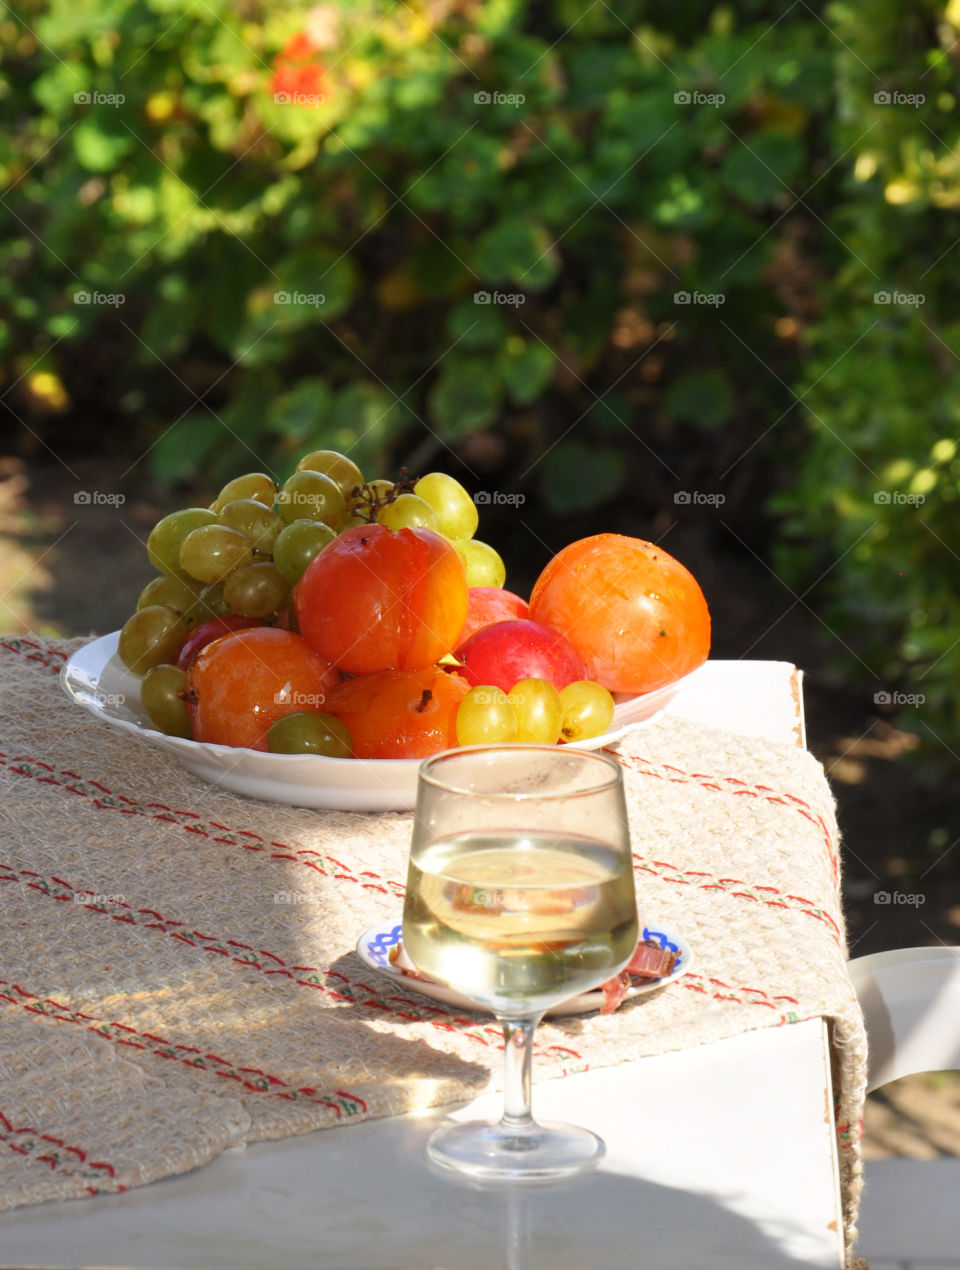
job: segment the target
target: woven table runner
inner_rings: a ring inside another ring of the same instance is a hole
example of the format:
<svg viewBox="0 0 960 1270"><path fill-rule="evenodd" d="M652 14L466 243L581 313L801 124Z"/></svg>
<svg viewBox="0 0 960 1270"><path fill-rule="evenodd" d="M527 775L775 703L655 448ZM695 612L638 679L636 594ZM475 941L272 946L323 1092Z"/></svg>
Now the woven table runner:
<svg viewBox="0 0 960 1270"><path fill-rule="evenodd" d="M197 780L166 754L106 726L66 700L56 676L75 643L6 638L0 652L0 1208L121 1190L205 1164L225 1148L466 1099L501 1081L500 1033L493 1020L423 999L368 970L353 951L360 932L401 912L412 815L310 811L243 798ZM839 896L838 834L830 792L819 764L805 751L666 718L634 730L614 749L624 765L641 915L681 931L694 949L695 966L672 986L610 1014L546 1022L536 1032L536 1081L819 1016L830 1021L847 1241L852 1246L860 1185L859 1129L865 1085L865 1037L849 977Z"/></svg>

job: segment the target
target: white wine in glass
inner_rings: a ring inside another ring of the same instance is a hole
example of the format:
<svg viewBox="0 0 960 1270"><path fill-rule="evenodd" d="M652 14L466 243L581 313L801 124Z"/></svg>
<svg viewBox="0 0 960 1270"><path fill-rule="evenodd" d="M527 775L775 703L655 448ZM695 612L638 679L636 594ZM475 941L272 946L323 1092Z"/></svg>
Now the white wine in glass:
<svg viewBox="0 0 960 1270"><path fill-rule="evenodd" d="M570 1126L538 1126L530 1112L530 1060L534 1029L546 1010L605 981L626 966L637 943L638 923L621 768L603 755L552 746L519 745L465 748L437 755L422 764L403 922L404 948L425 975L463 992L495 1013L504 1030L506 1065L505 1113L498 1125L471 1123L440 1128L427 1145L436 1164L479 1178L534 1180L568 1176L592 1167L604 1152L601 1140L588 1131Z"/></svg>

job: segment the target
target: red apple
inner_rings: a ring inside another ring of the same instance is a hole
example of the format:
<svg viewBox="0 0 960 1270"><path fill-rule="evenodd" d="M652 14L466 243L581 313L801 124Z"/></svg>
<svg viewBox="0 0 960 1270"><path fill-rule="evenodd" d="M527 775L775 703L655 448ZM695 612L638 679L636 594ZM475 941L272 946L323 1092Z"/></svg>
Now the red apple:
<svg viewBox="0 0 960 1270"><path fill-rule="evenodd" d="M477 586L469 589L469 598L467 614L459 642L462 646L476 631L492 624L513 619L525 619L529 617L529 610L526 601L510 591L495 587L485 586Z"/></svg>
<svg viewBox="0 0 960 1270"><path fill-rule="evenodd" d="M464 664L460 672L472 686L493 685L508 693L520 680L533 677L547 680L559 689L574 681L587 678L584 662L566 637L548 627L530 620L519 619L498 622L476 631L457 651L456 656Z"/></svg>

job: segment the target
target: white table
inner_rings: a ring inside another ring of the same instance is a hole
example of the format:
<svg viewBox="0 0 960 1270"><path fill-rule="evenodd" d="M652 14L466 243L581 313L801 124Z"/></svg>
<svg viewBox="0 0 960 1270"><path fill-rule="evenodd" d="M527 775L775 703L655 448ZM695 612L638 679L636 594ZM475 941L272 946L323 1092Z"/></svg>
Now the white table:
<svg viewBox="0 0 960 1270"><path fill-rule="evenodd" d="M608 1153L596 1174L578 1181L533 1188L479 1188L436 1174L426 1164L422 1146L441 1114L386 1119L227 1152L204 1169L119 1195L19 1209L0 1217L0 1267L195 1267L199 1270L448 1270L634 1270L794 1270L843 1266L842 1228L826 1027L819 1019L788 1027L755 1031L715 1044L538 1084L534 1065L534 1110L539 1119L570 1119L596 1129L607 1142ZM710 662L672 702L669 712L788 743L803 742L802 712L791 666L767 662ZM499 1114L500 1095L486 1095L456 1112L457 1118Z"/></svg>

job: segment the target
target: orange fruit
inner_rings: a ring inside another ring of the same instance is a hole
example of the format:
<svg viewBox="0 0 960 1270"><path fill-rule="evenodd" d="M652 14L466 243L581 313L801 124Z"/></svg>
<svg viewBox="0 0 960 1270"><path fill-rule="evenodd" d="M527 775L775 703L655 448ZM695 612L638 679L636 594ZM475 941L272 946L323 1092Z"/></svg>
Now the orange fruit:
<svg viewBox="0 0 960 1270"><path fill-rule="evenodd" d="M457 745L456 718L458 707L470 686L457 675L430 668L410 672L388 670L347 680L332 691L325 709L341 720L349 729L356 758L421 758Z"/></svg>
<svg viewBox="0 0 960 1270"><path fill-rule="evenodd" d="M547 565L534 586L530 601L530 618L563 633L585 661L588 676L614 692L636 695L662 687L689 673L707 659L710 646L710 616L702 591L691 573L661 547L643 540L609 533L578 540L560 551Z"/></svg>

